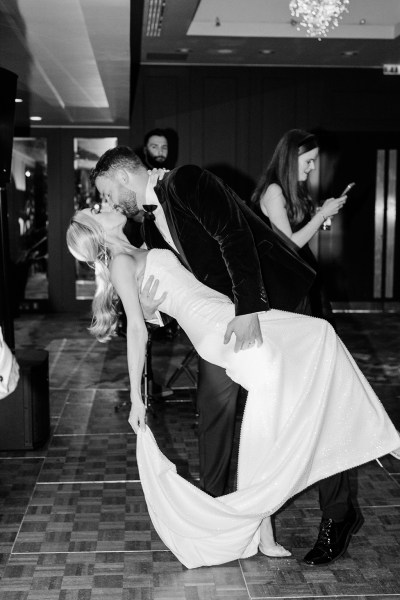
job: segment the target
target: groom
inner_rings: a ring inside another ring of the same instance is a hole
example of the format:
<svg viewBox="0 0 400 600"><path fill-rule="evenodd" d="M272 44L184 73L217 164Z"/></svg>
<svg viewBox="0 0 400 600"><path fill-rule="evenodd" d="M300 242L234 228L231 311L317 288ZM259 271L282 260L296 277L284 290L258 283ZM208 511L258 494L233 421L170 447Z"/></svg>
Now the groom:
<svg viewBox="0 0 400 600"><path fill-rule="evenodd" d="M197 278L208 286L230 297L235 306L235 317L228 325L225 337L226 344L235 333L235 352L244 351L256 344L263 344L257 313L271 308L304 313L308 312L306 296L316 274L285 241L254 214L252 210L221 180L209 172L193 165L182 166L167 173L155 184L138 157L127 147L121 146L105 151L90 175L102 198L132 218L143 208L148 215L143 224L144 239L148 248L170 248ZM200 485L209 495L218 496L223 495L228 478L234 431L238 386L230 380L223 369L200 359L197 397L200 470ZM347 548L351 535L359 524L359 516L352 506L346 475L340 474L320 483L320 502L323 515L317 543L304 559L309 565L326 564L342 555Z"/></svg>

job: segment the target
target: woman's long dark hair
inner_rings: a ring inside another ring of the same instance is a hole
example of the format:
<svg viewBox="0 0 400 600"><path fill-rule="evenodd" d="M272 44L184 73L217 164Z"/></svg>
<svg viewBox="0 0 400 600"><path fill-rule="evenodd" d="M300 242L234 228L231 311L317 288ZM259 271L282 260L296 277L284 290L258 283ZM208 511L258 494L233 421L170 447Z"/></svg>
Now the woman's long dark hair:
<svg viewBox="0 0 400 600"><path fill-rule="evenodd" d="M250 200L259 206L262 198L270 184L274 183L280 186L286 201L286 207L290 225L294 226L302 222L304 218L312 216L315 211L315 205L307 189L306 182L298 182L298 159L300 155L318 147L317 141L314 135L300 129L292 129L285 133L278 143L270 162L260 178Z"/></svg>

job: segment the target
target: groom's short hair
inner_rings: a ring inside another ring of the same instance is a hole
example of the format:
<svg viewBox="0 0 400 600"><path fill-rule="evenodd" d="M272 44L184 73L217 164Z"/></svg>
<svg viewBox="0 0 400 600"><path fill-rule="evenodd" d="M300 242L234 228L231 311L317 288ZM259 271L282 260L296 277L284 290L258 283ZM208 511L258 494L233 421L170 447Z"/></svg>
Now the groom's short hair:
<svg viewBox="0 0 400 600"><path fill-rule="evenodd" d="M90 174L90 180L93 185L99 176L108 176L112 174L112 172L122 168L130 171L134 171L141 167L145 168L138 155L128 146L117 146L106 151L99 159L96 165L92 170Z"/></svg>

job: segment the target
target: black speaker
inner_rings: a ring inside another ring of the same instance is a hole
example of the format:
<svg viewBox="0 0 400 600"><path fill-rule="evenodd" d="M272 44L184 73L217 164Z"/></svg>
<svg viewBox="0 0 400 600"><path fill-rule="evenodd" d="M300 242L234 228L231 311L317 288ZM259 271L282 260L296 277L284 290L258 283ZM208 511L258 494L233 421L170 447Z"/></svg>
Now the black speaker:
<svg viewBox="0 0 400 600"><path fill-rule="evenodd" d="M49 437L50 429L48 362L48 352L44 350L25 350L16 352L16 358L20 368L20 377L17 387L13 393L0 401L0 450L25 450L34 449L45 444Z"/></svg>
<svg viewBox="0 0 400 600"><path fill-rule="evenodd" d="M11 165L14 125L15 109L15 103L17 83L17 74L0 67L0 87L1 91L0 96L0 187L3 187L10 182L11 174Z"/></svg>

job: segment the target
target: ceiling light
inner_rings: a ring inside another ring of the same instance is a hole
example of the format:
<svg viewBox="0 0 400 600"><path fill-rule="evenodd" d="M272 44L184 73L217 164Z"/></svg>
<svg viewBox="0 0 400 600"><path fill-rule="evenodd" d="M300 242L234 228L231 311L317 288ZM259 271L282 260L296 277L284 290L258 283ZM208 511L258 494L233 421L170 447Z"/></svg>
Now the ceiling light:
<svg viewBox="0 0 400 600"><path fill-rule="evenodd" d="M360 25L364 25L366 24L366 20L367 19L364 18L360 19L359 23Z"/></svg>
<svg viewBox="0 0 400 600"><path fill-rule="evenodd" d="M274 51L270 49L261 49L260 48L259 53L265 55L270 55L274 53Z"/></svg>
<svg viewBox="0 0 400 600"><path fill-rule="evenodd" d="M347 50L349 51L344 51L340 54L342 54L342 56L349 57L358 55L358 51L354 50Z"/></svg>
<svg viewBox="0 0 400 600"><path fill-rule="evenodd" d="M41 121L42 119L42 117L38 116L31 116L30 119L32 121Z"/></svg>
<svg viewBox="0 0 400 600"><path fill-rule="evenodd" d="M233 54L234 52L234 50L227 48L220 48L219 50L218 48L216 52L219 54L225 54L223 55Z"/></svg>
<svg viewBox="0 0 400 600"><path fill-rule="evenodd" d="M347 6L350 0L290 0L289 5L290 11L292 16L299 20L299 25L306 28L306 32L309 37L316 37L320 39L327 36L328 30L338 26L343 12L348 12ZM296 28L300 31L300 27Z"/></svg>
<svg viewBox="0 0 400 600"><path fill-rule="evenodd" d="M15 103L21 103L24 101L20 98L15 98Z"/></svg>
<svg viewBox="0 0 400 600"><path fill-rule="evenodd" d="M190 50L189 48L178 48L177 47L176 52L183 54L187 54L191 51Z"/></svg>
<svg viewBox="0 0 400 600"><path fill-rule="evenodd" d="M166 0L150 0L149 3L146 28L146 37L159 37L161 33L164 11L166 3Z"/></svg>

